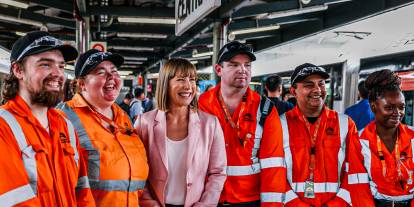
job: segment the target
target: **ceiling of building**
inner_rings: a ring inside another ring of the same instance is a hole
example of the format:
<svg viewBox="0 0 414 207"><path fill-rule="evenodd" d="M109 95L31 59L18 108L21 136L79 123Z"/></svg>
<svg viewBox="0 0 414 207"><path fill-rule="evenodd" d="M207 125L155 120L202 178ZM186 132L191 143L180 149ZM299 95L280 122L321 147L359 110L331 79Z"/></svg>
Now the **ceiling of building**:
<svg viewBox="0 0 414 207"><path fill-rule="evenodd" d="M23 33L29 31L43 29L66 41L76 41L76 22L89 18L90 22L91 41L106 41L109 51L116 52L126 57L128 62L121 70L131 70L136 73L144 71L158 71L160 62L163 58L176 57L187 58L197 62L197 67L201 68L211 64L211 56L196 57L202 53L211 52L213 41L213 26L215 22L228 22L228 32L234 34L233 38L240 41L244 41L253 47L255 51L260 51L324 30L391 8L411 2L407 0L247 0L222 0L221 6L180 36L175 36L175 24L168 22L175 18L175 0L52 0L42 0L18 1L24 4L19 7L10 5L10 0L0 0L0 46L10 50L14 41ZM130 23L137 17L151 19L161 19L164 21L149 23ZM263 28L270 27L268 31L242 33L247 29Z"/></svg>

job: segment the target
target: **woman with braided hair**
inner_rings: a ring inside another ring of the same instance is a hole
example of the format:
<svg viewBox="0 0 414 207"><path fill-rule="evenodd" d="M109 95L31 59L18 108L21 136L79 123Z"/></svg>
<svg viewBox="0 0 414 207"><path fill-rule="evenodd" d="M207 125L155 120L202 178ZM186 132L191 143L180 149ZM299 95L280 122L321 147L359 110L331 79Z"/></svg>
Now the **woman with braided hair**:
<svg viewBox="0 0 414 207"><path fill-rule="evenodd" d="M400 207L406 207L413 206L414 176L413 178L414 166L413 158L414 140L414 131L407 126L401 123L403 117L405 112L405 99L400 88L401 80L396 74L389 70L383 70L372 73L367 79L365 84L369 92L369 101L371 109L375 116L375 120L366 126L360 133L360 138L357 140L351 140L349 149L348 160L349 164L348 179L351 191L351 195L353 206Z"/></svg>

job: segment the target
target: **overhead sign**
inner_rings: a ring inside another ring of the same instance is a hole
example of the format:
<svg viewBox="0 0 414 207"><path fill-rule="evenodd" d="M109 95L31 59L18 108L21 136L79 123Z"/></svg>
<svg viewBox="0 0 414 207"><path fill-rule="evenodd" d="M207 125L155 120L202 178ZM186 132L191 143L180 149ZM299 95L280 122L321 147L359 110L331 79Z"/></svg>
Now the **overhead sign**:
<svg viewBox="0 0 414 207"><path fill-rule="evenodd" d="M175 32L176 36L180 36L182 34L206 16L215 9L221 5L221 0L175 0L175 17L176 21L175 28Z"/></svg>
<svg viewBox="0 0 414 207"><path fill-rule="evenodd" d="M102 52L106 52L107 48L107 43L105 42L92 41L90 45L90 49L96 49Z"/></svg>

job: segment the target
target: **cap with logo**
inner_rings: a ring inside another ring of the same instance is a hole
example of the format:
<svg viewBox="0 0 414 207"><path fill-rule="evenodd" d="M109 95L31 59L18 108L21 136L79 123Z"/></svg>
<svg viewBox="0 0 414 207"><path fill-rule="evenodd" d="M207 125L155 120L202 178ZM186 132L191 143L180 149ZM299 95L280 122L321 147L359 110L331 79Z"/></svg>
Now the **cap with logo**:
<svg viewBox="0 0 414 207"><path fill-rule="evenodd" d="M326 72L326 70L325 69L319 66L314 65L310 63L306 63L296 67L292 75L291 76L291 83L292 85L303 80L307 77L311 75L317 74L321 76L322 78L327 79L331 76Z"/></svg>
<svg viewBox="0 0 414 207"><path fill-rule="evenodd" d="M70 61L75 60L78 55L77 49L70 45L64 43L60 40L52 36L48 32L40 31L35 31L27 33L25 36L19 38L13 45L10 57L11 64L12 63L19 61L28 56L33 55L52 50L60 50L66 62Z"/></svg>
<svg viewBox="0 0 414 207"><path fill-rule="evenodd" d="M245 54L249 56L252 62L256 60L256 57L253 52L252 48L245 44L243 44L237 41L232 41L223 46L220 50L218 54L217 63L220 63L224 61L228 61L230 60L237 55L241 54Z"/></svg>
<svg viewBox="0 0 414 207"><path fill-rule="evenodd" d="M104 61L109 61L113 63L116 67L120 67L123 63L124 62L124 58L120 55L115 53L107 52L102 52L98 50L94 49L91 49L80 55L75 65L75 74L76 78L81 77L86 75L94 69L101 63Z"/></svg>

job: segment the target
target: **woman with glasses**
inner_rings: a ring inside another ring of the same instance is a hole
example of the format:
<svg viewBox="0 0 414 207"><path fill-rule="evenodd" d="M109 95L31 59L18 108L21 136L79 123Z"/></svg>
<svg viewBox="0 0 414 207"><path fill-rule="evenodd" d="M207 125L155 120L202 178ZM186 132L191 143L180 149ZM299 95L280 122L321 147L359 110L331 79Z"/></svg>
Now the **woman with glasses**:
<svg viewBox="0 0 414 207"><path fill-rule="evenodd" d="M58 106L73 123L79 137L82 151L87 163L89 182L97 207L135 207L139 205L139 197L140 191L144 188L148 172L148 167L145 149L136 132L133 128L129 117L118 105L114 103L120 92L121 86L121 80L117 69L124 61L123 57L119 55L92 49L80 55L75 67L75 75L78 80L78 92L70 101Z"/></svg>
<svg viewBox="0 0 414 207"><path fill-rule="evenodd" d="M140 206L144 207L165 206L169 207L182 206L188 207L193 206L211 207L216 206L226 177L226 157L223 133L217 118L197 110L196 87L196 67L185 59L171 59L166 62L159 74L156 91L157 109L153 110L142 115L136 122L137 130L145 145L150 167L149 177L147 186L140 201Z"/></svg>
<svg viewBox="0 0 414 207"><path fill-rule="evenodd" d="M382 70L372 73L366 80L365 85L369 91L369 101L371 109L375 116L375 120L366 126L360 133L360 138L351 140L349 150L349 169L348 182L351 187L350 190L353 206L400 207L408 207L414 205L413 198L414 185L413 180L414 164L413 160L414 138L414 131L407 126L401 123L403 117L405 112L405 99L400 88L401 80L396 74L389 70Z"/></svg>

